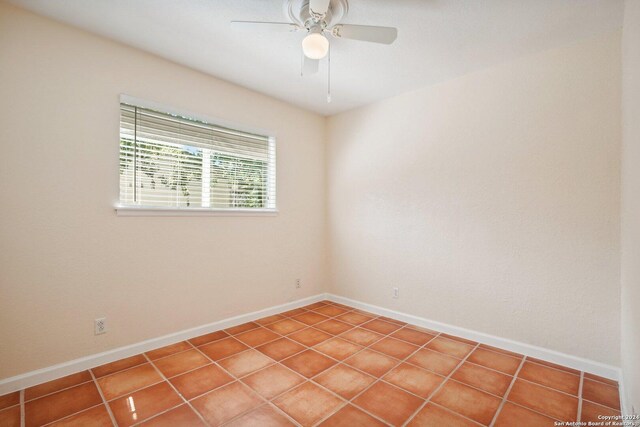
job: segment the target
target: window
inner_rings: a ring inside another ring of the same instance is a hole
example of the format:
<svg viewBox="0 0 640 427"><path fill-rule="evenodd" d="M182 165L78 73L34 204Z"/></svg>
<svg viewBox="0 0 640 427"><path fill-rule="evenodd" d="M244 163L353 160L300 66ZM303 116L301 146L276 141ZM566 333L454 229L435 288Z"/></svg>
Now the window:
<svg viewBox="0 0 640 427"><path fill-rule="evenodd" d="M120 137L120 209L127 211L143 210L150 211L174 210L207 212L275 212L275 140L269 137L219 126L202 121L121 102Z"/></svg>

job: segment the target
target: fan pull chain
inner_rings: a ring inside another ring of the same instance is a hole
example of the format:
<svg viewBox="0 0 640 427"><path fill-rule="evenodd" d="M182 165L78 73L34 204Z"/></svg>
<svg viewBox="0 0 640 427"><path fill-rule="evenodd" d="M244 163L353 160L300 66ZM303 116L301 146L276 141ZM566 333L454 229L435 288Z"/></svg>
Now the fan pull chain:
<svg viewBox="0 0 640 427"><path fill-rule="evenodd" d="M328 54L328 75L327 96L327 103L331 103L331 57L330 59L331 53L331 48L329 45Z"/></svg>

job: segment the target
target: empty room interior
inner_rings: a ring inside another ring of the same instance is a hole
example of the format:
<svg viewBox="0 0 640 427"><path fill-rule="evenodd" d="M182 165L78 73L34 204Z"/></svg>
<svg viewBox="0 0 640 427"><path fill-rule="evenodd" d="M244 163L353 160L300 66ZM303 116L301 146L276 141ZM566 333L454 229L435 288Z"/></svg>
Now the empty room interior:
<svg viewBox="0 0 640 427"><path fill-rule="evenodd" d="M640 0L0 0L0 427L69 426L516 426L640 426Z"/></svg>

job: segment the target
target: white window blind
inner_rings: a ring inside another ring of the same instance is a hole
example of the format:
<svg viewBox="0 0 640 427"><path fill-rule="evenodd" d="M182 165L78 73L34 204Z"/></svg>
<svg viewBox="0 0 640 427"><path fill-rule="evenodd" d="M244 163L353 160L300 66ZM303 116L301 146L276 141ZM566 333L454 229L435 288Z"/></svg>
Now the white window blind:
<svg viewBox="0 0 640 427"><path fill-rule="evenodd" d="M120 206L148 208L232 210L275 210L276 204L275 171L275 140L269 137L227 128L196 120L121 102L120 139Z"/></svg>

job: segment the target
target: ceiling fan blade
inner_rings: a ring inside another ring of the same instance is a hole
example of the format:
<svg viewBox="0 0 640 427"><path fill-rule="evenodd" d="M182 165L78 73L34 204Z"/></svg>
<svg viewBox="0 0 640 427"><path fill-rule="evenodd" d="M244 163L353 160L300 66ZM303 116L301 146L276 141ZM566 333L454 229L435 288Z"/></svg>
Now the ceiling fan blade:
<svg viewBox="0 0 640 427"><path fill-rule="evenodd" d="M251 21L231 21L231 26L239 30L254 32L266 31L285 32L293 32L299 30L300 28L298 25L291 23L267 22Z"/></svg>
<svg viewBox="0 0 640 427"><path fill-rule="evenodd" d="M370 26L360 25L339 24L333 27L331 31L333 36L340 38L351 39L372 42L386 44L391 44L397 39L397 29L393 27Z"/></svg>
<svg viewBox="0 0 640 427"><path fill-rule="evenodd" d="M301 74L302 76L306 76L314 74L318 72L319 66L319 60L313 59L311 59L307 57L303 54L303 60Z"/></svg>
<svg viewBox="0 0 640 427"><path fill-rule="evenodd" d="M309 3L309 7L314 13L318 14L323 15L327 13L330 2L330 0L310 0Z"/></svg>

